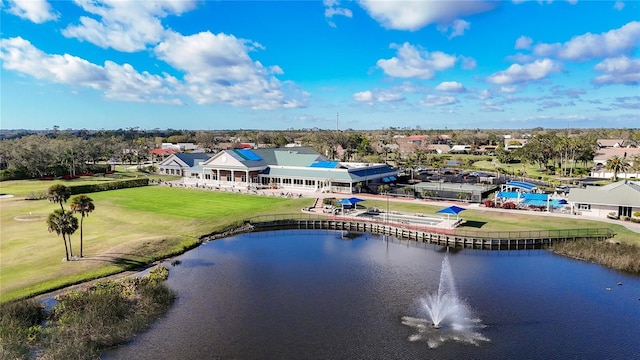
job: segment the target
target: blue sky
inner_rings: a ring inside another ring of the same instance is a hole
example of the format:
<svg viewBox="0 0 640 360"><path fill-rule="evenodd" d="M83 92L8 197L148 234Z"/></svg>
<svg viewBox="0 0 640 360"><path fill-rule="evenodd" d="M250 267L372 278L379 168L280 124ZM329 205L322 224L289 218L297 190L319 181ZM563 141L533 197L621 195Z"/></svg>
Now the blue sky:
<svg viewBox="0 0 640 360"><path fill-rule="evenodd" d="M432 1L426 0L404 1L301 1L91 0L57 1L35 0L0 0L1 21L0 44L0 128L46 129L57 125L62 129L113 129L135 127L143 129L347 129L418 128L433 129L620 128L640 128L640 1Z"/></svg>

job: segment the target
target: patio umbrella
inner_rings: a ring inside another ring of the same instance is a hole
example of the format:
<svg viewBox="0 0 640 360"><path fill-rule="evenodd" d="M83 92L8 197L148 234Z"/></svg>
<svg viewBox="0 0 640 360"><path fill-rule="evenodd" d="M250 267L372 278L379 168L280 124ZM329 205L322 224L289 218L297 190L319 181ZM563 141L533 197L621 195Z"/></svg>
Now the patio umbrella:
<svg viewBox="0 0 640 360"><path fill-rule="evenodd" d="M352 198L347 198L339 200L337 203L337 204L342 205L342 212L344 215L344 207L345 205L354 206L359 202L361 202L365 200L354 197L350 197Z"/></svg>
<svg viewBox="0 0 640 360"><path fill-rule="evenodd" d="M436 213L445 214L447 214L447 220L449 220L449 216L452 215L456 215L456 220L458 220L459 213L467 209L463 208L454 205L437 211Z"/></svg>

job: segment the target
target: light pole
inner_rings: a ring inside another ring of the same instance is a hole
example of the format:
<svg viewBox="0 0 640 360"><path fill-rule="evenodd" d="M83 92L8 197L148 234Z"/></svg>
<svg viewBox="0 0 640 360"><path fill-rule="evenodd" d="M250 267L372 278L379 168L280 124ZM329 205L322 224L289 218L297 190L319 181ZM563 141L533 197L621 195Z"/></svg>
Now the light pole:
<svg viewBox="0 0 640 360"><path fill-rule="evenodd" d="M387 199L386 203L387 207L386 212L386 220L387 221L384 221L388 223L389 219L389 191L387 191Z"/></svg>

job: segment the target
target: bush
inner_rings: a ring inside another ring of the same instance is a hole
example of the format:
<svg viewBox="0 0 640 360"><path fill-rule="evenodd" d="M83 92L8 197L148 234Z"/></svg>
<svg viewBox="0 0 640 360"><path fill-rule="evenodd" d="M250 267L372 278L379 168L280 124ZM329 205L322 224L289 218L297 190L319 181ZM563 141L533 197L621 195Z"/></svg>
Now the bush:
<svg viewBox="0 0 640 360"><path fill-rule="evenodd" d="M492 200L488 199L483 202L483 203L485 207L491 207L489 208L495 207L495 202Z"/></svg>
<svg viewBox="0 0 640 360"><path fill-rule="evenodd" d="M39 192L31 192L24 198L27 200L39 200L46 199L47 197L46 192L42 191L37 191Z"/></svg>
<svg viewBox="0 0 640 360"><path fill-rule="evenodd" d="M71 195L83 194L97 192L105 191L128 188L140 187L149 185L149 178L140 178L138 179L105 182L93 184L89 184L70 186Z"/></svg>
<svg viewBox="0 0 640 360"><path fill-rule="evenodd" d="M147 327L151 321L165 311L175 301L176 294L166 286L164 282L168 276L168 269L162 265L151 270L148 276L127 278L120 281L107 280L98 282L85 290L73 291L58 297L59 303L53 308L47 326L47 338L42 344L41 359L75 359L98 358L101 349L118 345L127 341L137 332Z"/></svg>
<svg viewBox="0 0 640 360"><path fill-rule="evenodd" d="M31 344L38 340L42 332L41 325L45 318L46 313L43 306L38 302L32 299L13 302L3 304L0 308L0 359L27 359Z"/></svg>
<svg viewBox="0 0 640 360"><path fill-rule="evenodd" d="M0 181L13 180L19 180L28 179L29 177L27 173L21 170L9 168L8 169L0 170Z"/></svg>
<svg viewBox="0 0 640 360"><path fill-rule="evenodd" d="M505 209L514 209L516 208L516 204L512 202L509 202L502 204L502 208Z"/></svg>

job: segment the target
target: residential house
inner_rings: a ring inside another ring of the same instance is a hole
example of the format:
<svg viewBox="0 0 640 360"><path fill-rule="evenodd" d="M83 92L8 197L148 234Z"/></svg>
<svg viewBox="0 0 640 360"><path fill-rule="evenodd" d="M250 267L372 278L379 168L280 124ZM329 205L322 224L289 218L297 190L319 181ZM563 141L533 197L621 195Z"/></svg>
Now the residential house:
<svg viewBox="0 0 640 360"><path fill-rule="evenodd" d="M505 138L504 141L504 150L509 151L517 149L524 147L524 145L526 145L528 141L528 139L524 138L519 139Z"/></svg>
<svg viewBox="0 0 640 360"><path fill-rule="evenodd" d="M472 148L471 145L453 145L449 151L449 153L456 154L468 154L472 152Z"/></svg>
<svg viewBox="0 0 640 360"><path fill-rule="evenodd" d="M607 161L616 156L626 161L632 167L634 164L634 159L640 156L640 148L607 147L596 150L593 160L594 166L591 172L592 177L609 179L613 177L613 172L606 169ZM616 174L620 178L640 178L640 172L631 170Z"/></svg>
<svg viewBox="0 0 640 360"><path fill-rule="evenodd" d="M605 186L588 186L585 188L572 188L568 195L568 201L571 206L573 212L580 215L601 218L605 218L609 215L631 217L634 212L640 211L640 182L626 180L622 180Z"/></svg>
<svg viewBox="0 0 640 360"><path fill-rule="evenodd" d="M599 148L613 148L624 147L626 146L625 141L624 139L597 139L597 144Z"/></svg>

